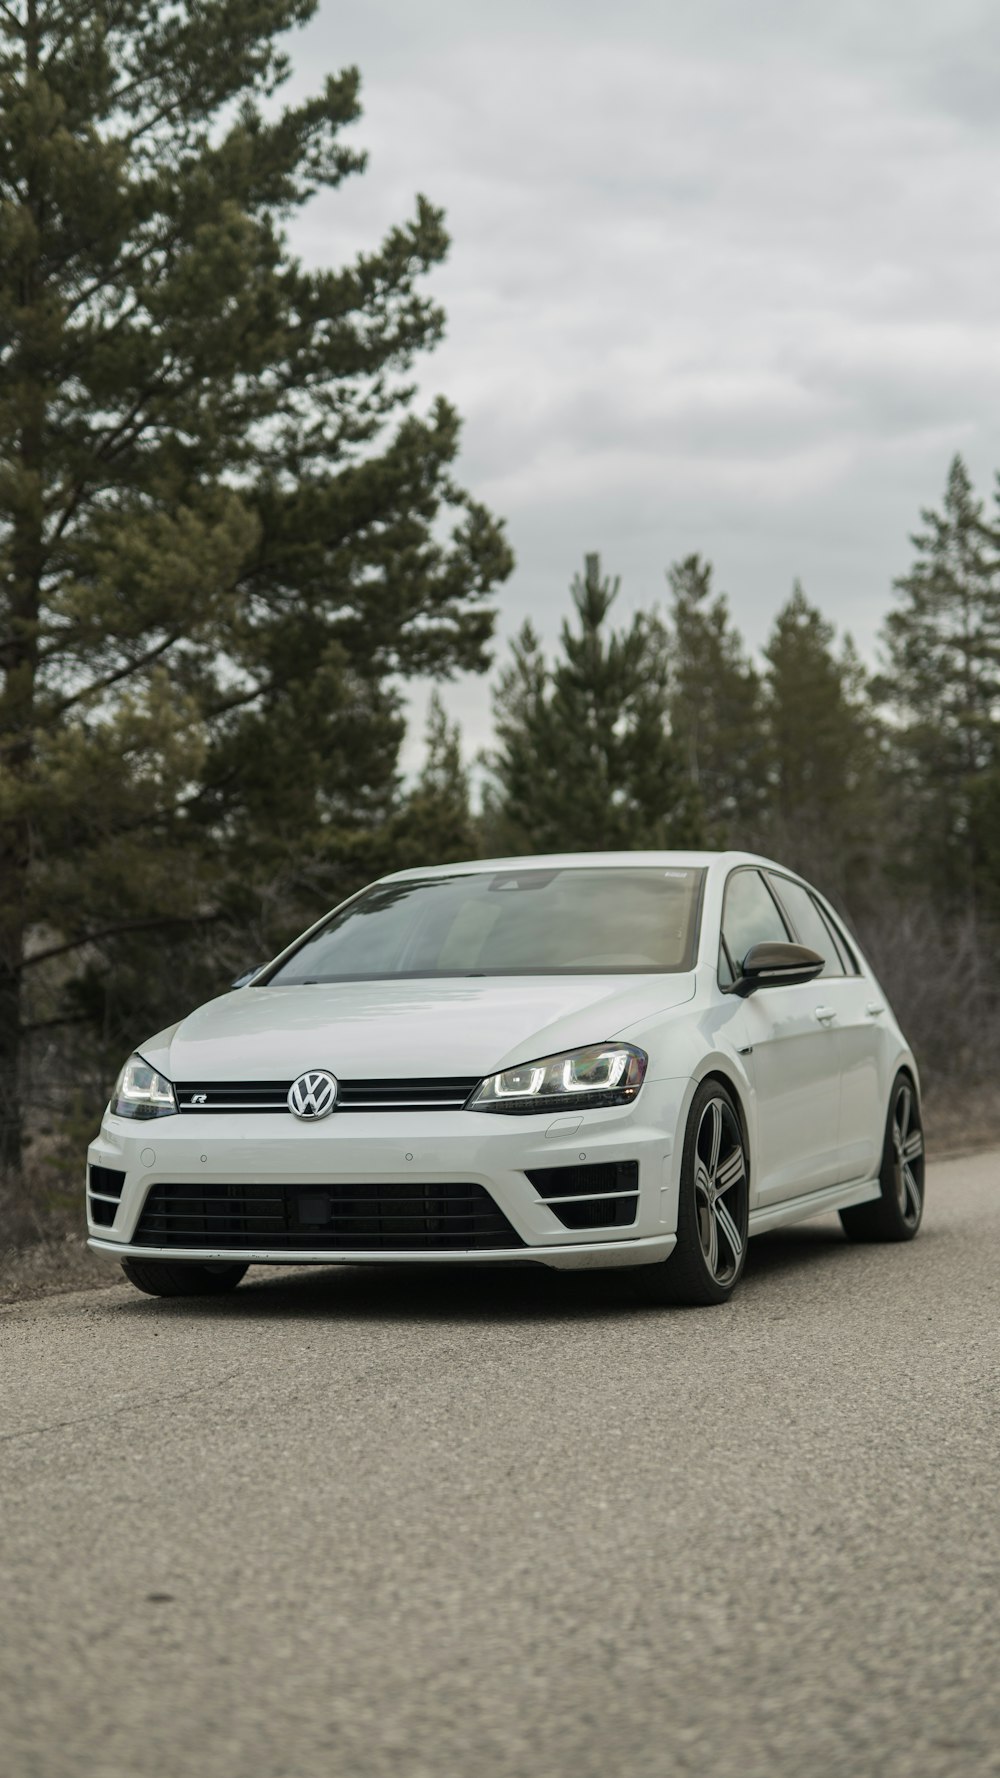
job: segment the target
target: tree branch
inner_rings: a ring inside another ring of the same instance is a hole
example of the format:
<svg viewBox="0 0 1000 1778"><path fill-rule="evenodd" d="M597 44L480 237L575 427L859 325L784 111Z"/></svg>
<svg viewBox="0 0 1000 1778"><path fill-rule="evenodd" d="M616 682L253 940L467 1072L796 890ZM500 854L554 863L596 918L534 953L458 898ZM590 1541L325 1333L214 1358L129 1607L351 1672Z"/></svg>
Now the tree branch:
<svg viewBox="0 0 1000 1778"><path fill-rule="evenodd" d="M50 46L43 65L49 69L59 56L76 29L88 16L92 16L94 10L92 0L85 0L84 4L68 19L64 29Z"/></svg>
<svg viewBox="0 0 1000 1778"><path fill-rule="evenodd" d="M130 661L102 679L95 681L66 697L45 713L46 722L53 722L62 717L68 709L109 688L113 685L148 666L181 639L181 632L172 632L154 647L138 658Z"/></svg>
<svg viewBox="0 0 1000 1778"><path fill-rule="evenodd" d="M23 958L19 972L25 971L42 963L99 942L107 938L136 932L160 930L167 927L198 927L213 924L221 917L218 913L201 916L167 916L151 919L121 922L75 939L52 946Z"/></svg>
<svg viewBox="0 0 1000 1778"><path fill-rule="evenodd" d="M179 226L160 237L152 239L129 255L118 259L105 277L94 280L77 294L67 306L65 313L67 319L100 292L109 288L119 288L132 270L142 265L153 254L164 254L181 242L184 230ZM137 303L129 313L135 313L141 305ZM102 341L107 337L107 330L101 337ZM113 325L118 327L121 316Z"/></svg>
<svg viewBox="0 0 1000 1778"><path fill-rule="evenodd" d="M26 1035L43 1030L69 1025L77 1025L91 1022L88 1014L74 1014L37 1021L33 1021L20 1025L21 1035Z"/></svg>

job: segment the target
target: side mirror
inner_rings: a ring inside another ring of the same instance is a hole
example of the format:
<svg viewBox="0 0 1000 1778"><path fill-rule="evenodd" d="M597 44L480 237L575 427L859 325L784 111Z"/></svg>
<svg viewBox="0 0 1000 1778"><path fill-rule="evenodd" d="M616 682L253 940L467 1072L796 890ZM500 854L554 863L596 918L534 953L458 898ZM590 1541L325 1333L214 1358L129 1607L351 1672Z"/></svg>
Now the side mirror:
<svg viewBox="0 0 1000 1778"><path fill-rule="evenodd" d="M816 978L825 967L825 959L807 946L783 942L766 942L752 946L743 961L741 974L731 991L743 998L762 988L806 983Z"/></svg>
<svg viewBox="0 0 1000 1778"><path fill-rule="evenodd" d="M263 964L259 964L246 971L232 981L230 985L231 989L239 989L248 985L265 966Z"/></svg>

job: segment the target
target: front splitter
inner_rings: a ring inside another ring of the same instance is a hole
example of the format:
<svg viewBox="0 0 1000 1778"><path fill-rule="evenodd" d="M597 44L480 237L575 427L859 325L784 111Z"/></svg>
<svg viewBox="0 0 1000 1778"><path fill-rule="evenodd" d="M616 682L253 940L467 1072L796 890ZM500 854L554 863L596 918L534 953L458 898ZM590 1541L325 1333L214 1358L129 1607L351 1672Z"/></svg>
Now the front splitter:
<svg viewBox="0 0 1000 1778"><path fill-rule="evenodd" d="M157 1259L179 1262L225 1262L246 1264L383 1265L515 1264L538 1263L554 1269L595 1269L647 1265L666 1259L677 1245L673 1234L622 1241L496 1250L452 1250L436 1253L381 1250L357 1251L248 1251L219 1248L162 1248L121 1243L92 1236L87 1239L91 1250L118 1258Z"/></svg>

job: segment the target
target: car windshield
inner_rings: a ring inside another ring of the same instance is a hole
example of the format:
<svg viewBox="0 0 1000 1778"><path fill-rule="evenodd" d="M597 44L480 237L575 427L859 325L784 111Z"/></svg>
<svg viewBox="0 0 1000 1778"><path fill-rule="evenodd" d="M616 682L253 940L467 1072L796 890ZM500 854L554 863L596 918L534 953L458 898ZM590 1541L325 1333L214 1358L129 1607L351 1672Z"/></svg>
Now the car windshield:
<svg viewBox="0 0 1000 1778"><path fill-rule="evenodd" d="M523 868L388 882L374 886L336 912L266 979L269 985L393 978L554 974L578 975L685 971L694 967L704 870L692 867L580 867L551 869Z"/></svg>

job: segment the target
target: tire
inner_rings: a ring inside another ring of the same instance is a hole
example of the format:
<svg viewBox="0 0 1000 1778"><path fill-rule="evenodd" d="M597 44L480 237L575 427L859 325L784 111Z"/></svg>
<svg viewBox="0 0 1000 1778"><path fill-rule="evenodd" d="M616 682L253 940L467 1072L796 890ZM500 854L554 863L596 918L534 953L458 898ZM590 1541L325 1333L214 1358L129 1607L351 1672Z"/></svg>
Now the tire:
<svg viewBox="0 0 1000 1778"><path fill-rule="evenodd" d="M125 1258L121 1262L123 1272L130 1283L144 1293L161 1297L206 1296L226 1293L236 1288L248 1269L247 1265L238 1263L209 1264L193 1262L154 1260L147 1261Z"/></svg>
<svg viewBox="0 0 1000 1778"><path fill-rule="evenodd" d="M890 1096L880 1175L881 1192L878 1199L840 1211L840 1219L846 1236L853 1242L899 1242L913 1240L920 1226L924 1204L925 1163L923 1134L918 1093L910 1076L900 1071L895 1078Z"/></svg>
<svg viewBox="0 0 1000 1778"><path fill-rule="evenodd" d="M749 1175L746 1138L735 1098L721 1082L712 1079L699 1086L691 1106L683 1145L676 1248L665 1262L649 1269L648 1287L662 1302L706 1306L728 1302L740 1279L746 1259L749 1206Z"/></svg>

